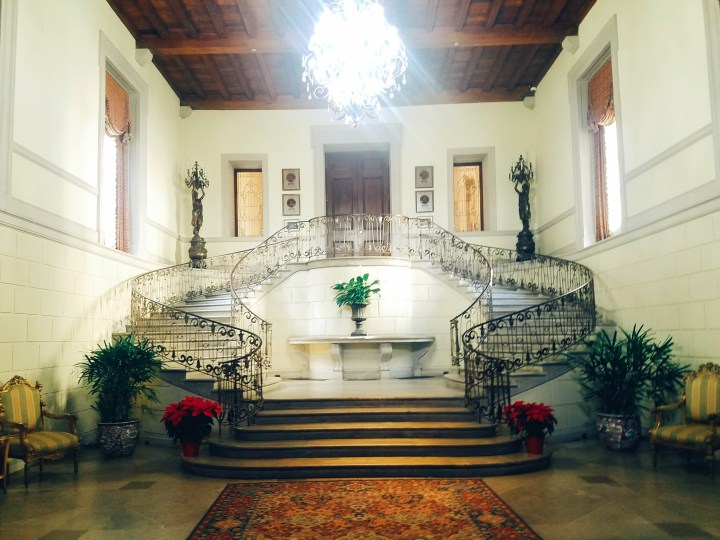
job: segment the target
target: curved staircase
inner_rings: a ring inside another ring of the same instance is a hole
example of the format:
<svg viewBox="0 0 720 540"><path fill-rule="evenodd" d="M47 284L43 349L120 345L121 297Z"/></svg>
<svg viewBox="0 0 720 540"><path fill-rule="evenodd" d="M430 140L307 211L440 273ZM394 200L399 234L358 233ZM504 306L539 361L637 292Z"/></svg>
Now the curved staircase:
<svg viewBox="0 0 720 540"><path fill-rule="evenodd" d="M532 471L549 465L551 450L540 456L524 454L520 439L508 436L498 424L500 408L509 402L512 393L540 383L568 368L555 362L559 354L590 333L596 324L591 272L576 263L540 256L518 263L515 251L471 245L438 227L421 226L417 219L398 216L344 216L318 218L278 232L252 250L208 259L205 269L182 265L139 276L133 286L132 332L153 341L173 370L164 375L172 384L190 389L205 384L205 391L194 390L223 403L223 439L210 439L208 455L183 460L184 468L198 474L236 478L371 476L482 476ZM265 293L311 260L354 257L359 254L389 261L392 256L423 262L457 283L471 304L450 322L451 357L464 379L464 392L454 399L373 400L369 399L299 400L292 402L268 399L263 393L272 359L272 324L251 311L252 299ZM352 239L338 236L352 231Z"/></svg>

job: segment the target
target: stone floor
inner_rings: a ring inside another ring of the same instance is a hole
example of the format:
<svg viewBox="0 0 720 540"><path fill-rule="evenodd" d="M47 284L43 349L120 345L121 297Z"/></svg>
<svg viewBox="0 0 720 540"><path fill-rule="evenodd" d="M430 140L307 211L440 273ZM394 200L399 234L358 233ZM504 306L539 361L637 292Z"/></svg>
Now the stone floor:
<svg viewBox="0 0 720 540"><path fill-rule="evenodd" d="M682 455L668 450L663 453L657 470L653 470L647 444L643 443L635 453L615 453L601 449L596 440L555 443L549 437L554 452L551 468L535 473L486 479L487 484L544 539L599 539L720 538L720 475L712 482L701 456L695 456L688 467ZM132 457L106 461L97 449L83 448L79 476L73 476L71 460L48 464L40 481L37 469L33 467L30 488L24 489L22 472L11 475L7 494L0 493L0 539L22 540L29 539L185 539L226 485L225 480L192 476L181 471L179 448L153 443L139 446ZM265 397L293 399L312 397L369 397L462 396L462 385L451 386L433 379L415 379L404 381L288 381L278 385Z"/></svg>
<svg viewBox="0 0 720 540"><path fill-rule="evenodd" d="M643 444L636 453L612 453L599 448L595 439L556 444L550 469L525 475L489 478L486 483L545 539L638 538L703 538L720 537L718 510L720 499L720 477L711 482L701 459L693 460L688 468L682 456L669 452L663 455L657 471L653 471L647 446ZM0 492L0 539L181 539L187 536L227 483L223 480L191 476L181 471L178 447L141 445L130 458L105 460L97 449L83 449L79 476L74 478L71 461L47 464L41 480L34 469L30 488L23 488L22 473L12 474L7 495Z"/></svg>

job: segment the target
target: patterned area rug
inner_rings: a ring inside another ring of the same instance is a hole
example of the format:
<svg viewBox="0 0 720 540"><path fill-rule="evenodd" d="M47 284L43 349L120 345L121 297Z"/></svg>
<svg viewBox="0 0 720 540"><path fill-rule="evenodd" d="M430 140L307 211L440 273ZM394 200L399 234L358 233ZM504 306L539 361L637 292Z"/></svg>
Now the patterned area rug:
<svg viewBox="0 0 720 540"><path fill-rule="evenodd" d="M188 538L193 540L228 539L374 539L474 539L487 538L518 539L537 539L541 538L479 479L385 479L381 480L334 480L265 482L229 484Z"/></svg>

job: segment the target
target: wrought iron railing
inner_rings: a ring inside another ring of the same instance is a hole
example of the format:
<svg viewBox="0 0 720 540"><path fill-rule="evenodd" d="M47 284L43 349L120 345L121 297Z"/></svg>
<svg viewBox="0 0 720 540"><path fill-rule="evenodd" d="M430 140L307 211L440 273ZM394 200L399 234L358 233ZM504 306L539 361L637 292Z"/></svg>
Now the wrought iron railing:
<svg viewBox="0 0 720 540"><path fill-rule="evenodd" d="M510 402L510 376L517 370L564 351L592 332L596 323L593 276L589 269L572 261L537 255L530 260L517 262L517 251L503 249L479 247L494 268L494 284L536 293L547 300L538 304L478 323L462 333L461 359L465 368L465 388L466 404L481 416L496 421L500 420L502 408ZM464 312L455 319L467 317Z"/></svg>
<svg viewBox="0 0 720 540"><path fill-rule="evenodd" d="M262 406L263 373L271 364L271 325L248 308L245 301L255 290L289 265L320 259L361 256L391 256L429 262L450 273L476 294L475 301L450 322L452 362L465 367L467 404L482 416L497 420L498 411L509 401L509 376L515 370L563 350L589 333L595 325L595 314L592 276L588 269L570 261L538 256L529 261L519 262L515 251L469 244L437 225L427 225L422 219L387 215L349 215L320 217L286 226L253 249L207 260L206 268L191 268L188 263L145 274L134 280L132 320L135 332L157 344L167 358L214 378L227 412L226 422L249 420ZM232 291L231 323L209 320L177 307L178 302L220 290ZM492 283L535 292L548 298L544 303L492 319Z"/></svg>
<svg viewBox="0 0 720 540"><path fill-rule="evenodd" d="M226 323L199 316L176 305L197 297L219 291L230 291L230 272L245 251L206 259L205 268L194 268L186 263L137 276L132 283L131 322L133 332L139 337L149 339L167 361L202 374L214 383L214 389L223 407L222 422L235 424L249 420L262 406L263 367L268 363L271 326L243 305L233 306L233 319Z"/></svg>
<svg viewBox="0 0 720 540"><path fill-rule="evenodd" d="M492 278L492 270L481 250L437 226L426 226L421 219L402 216L358 214L320 217L287 226L247 253L239 260L231 275L231 287L240 300L291 263L303 263L318 259L363 256L391 256L429 262L452 274L478 293L485 291Z"/></svg>

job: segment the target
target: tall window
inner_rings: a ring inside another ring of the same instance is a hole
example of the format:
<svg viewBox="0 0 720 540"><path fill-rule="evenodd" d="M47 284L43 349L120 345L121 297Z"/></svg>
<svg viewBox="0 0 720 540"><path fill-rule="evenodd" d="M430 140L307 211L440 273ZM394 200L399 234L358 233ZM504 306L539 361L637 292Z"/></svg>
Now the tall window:
<svg viewBox="0 0 720 540"><path fill-rule="evenodd" d="M483 230L483 202L482 163L466 163L453 165L454 221L455 232L473 232Z"/></svg>
<svg viewBox="0 0 720 540"><path fill-rule="evenodd" d="M611 60L607 59L589 78L587 89L587 123L592 136L593 149L592 153L593 163L595 214L595 235L596 241L604 240L619 230L621 222L619 164L617 137L617 129L615 114Z"/></svg>
<svg viewBox="0 0 720 540"><path fill-rule="evenodd" d="M102 241L104 245L126 252L130 250L129 241L130 234L129 217L129 144L131 137L130 97L127 90L106 70L105 93L105 134L103 140L102 198L100 211L101 229L103 233Z"/></svg>
<svg viewBox="0 0 720 540"><path fill-rule="evenodd" d="M263 235L263 178L261 170L250 170L236 169L234 173L235 177L236 237L250 237Z"/></svg>

